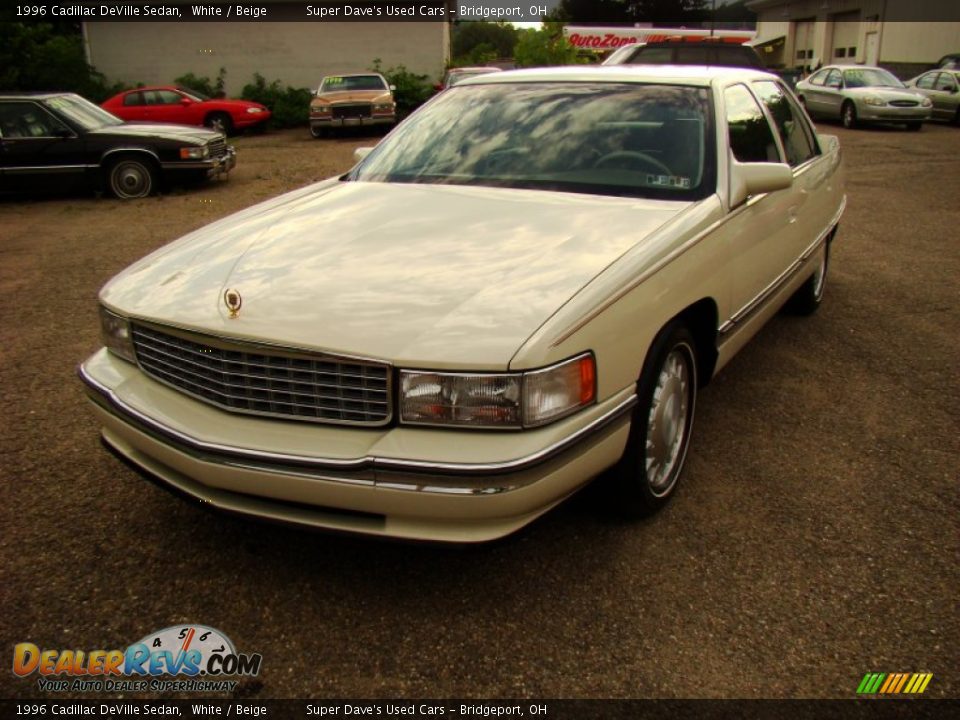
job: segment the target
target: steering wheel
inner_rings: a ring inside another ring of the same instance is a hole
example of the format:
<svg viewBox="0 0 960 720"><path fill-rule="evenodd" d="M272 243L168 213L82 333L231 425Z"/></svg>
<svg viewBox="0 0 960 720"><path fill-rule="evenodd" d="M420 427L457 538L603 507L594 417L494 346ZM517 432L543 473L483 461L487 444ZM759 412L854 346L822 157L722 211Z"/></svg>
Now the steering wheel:
<svg viewBox="0 0 960 720"><path fill-rule="evenodd" d="M615 160L626 159L637 160L656 170L661 173L668 175L673 175L673 171L657 159L643 152L626 150L619 150L604 155L597 160L592 167L596 168L600 168Z"/></svg>

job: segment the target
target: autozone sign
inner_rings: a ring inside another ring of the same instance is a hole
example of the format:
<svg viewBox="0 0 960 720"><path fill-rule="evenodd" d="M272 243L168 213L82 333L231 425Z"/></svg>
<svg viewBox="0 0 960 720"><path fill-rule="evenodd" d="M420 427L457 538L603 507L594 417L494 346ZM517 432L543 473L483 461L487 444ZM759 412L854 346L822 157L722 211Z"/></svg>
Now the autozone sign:
<svg viewBox="0 0 960 720"><path fill-rule="evenodd" d="M756 37L754 31L741 31L719 30L715 31L683 28L648 28L614 27L566 26L563 31L569 43L578 48L602 50L614 49L630 44L654 42L675 39L681 39L687 41L696 41L711 37L728 43L741 44Z"/></svg>

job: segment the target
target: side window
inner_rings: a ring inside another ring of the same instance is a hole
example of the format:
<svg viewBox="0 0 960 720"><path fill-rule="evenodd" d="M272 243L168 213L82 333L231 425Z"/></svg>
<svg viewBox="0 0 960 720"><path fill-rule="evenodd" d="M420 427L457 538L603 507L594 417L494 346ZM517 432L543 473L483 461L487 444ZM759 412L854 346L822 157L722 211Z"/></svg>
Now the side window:
<svg viewBox="0 0 960 720"><path fill-rule="evenodd" d="M842 79L841 75L839 71L835 69L830 70L825 80L825 85L835 87L842 87Z"/></svg>
<svg viewBox="0 0 960 720"><path fill-rule="evenodd" d="M748 89L742 85L735 85L726 89L724 94L730 146L735 158L741 162L781 162L771 129L760 107Z"/></svg>
<svg viewBox="0 0 960 720"><path fill-rule="evenodd" d="M45 138L54 137L57 131L69 130L66 125L35 103L31 102L11 102L9 103L0 103L0 129L4 138Z"/></svg>
<svg viewBox="0 0 960 720"><path fill-rule="evenodd" d="M760 81L754 83L754 88L768 109L780 136L789 164L794 167L807 161L815 155L814 145L808 133L804 119L792 100L775 81Z"/></svg>
<svg viewBox="0 0 960 720"><path fill-rule="evenodd" d="M159 90L157 93L160 104L177 104L181 101L181 96L175 92L167 90Z"/></svg>
<svg viewBox="0 0 960 720"><path fill-rule="evenodd" d="M936 83L935 89L945 91L955 91L957 88L957 83L954 77L949 73L940 73Z"/></svg>
<svg viewBox="0 0 960 720"><path fill-rule="evenodd" d="M818 86L822 86L829 71L825 70L822 70L817 72L813 75L808 78L808 83Z"/></svg>
<svg viewBox="0 0 960 720"><path fill-rule="evenodd" d="M139 106L144 104L143 101L142 93L138 92L131 92L124 96L123 103L124 106Z"/></svg>

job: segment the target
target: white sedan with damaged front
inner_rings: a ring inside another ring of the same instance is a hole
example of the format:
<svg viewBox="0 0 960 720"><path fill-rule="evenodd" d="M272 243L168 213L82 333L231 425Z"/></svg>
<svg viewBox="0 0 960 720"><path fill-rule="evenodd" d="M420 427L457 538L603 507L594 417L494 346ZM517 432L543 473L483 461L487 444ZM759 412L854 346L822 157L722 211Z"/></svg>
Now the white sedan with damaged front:
<svg viewBox="0 0 960 720"><path fill-rule="evenodd" d="M612 506L634 516L656 511L675 494L689 446L698 391L783 304L810 314L823 298L829 252L845 203L838 142L817 133L789 90L774 75L735 68L652 67L564 68L499 73L472 78L443 93L403 123L345 175L297 190L199 229L136 263L109 282L100 293L103 347L79 369L108 446L165 485L217 509L309 526L412 539L483 542L517 530L607 470Z"/></svg>

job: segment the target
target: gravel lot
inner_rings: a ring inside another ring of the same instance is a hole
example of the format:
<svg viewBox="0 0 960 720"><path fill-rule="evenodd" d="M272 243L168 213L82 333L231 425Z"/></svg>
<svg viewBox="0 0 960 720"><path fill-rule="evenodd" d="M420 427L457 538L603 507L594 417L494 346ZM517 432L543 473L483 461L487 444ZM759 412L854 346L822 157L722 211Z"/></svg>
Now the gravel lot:
<svg viewBox="0 0 960 720"><path fill-rule="evenodd" d="M74 368L99 346L95 296L106 280L141 255L223 215L349 167L353 149L377 138L313 141L304 130L237 138L238 167L228 181L129 203L91 197L0 199L0 386L3 430L0 436L0 650L28 640L46 648L119 648L168 625L197 621L223 630L242 651L264 654L262 676L240 687L243 697L851 697L865 671L932 671L927 697L960 696L958 424L960 128L929 124L919 135L898 129L846 130L821 124L842 138L850 200L834 250L825 304L814 318L777 317L703 393L684 485L670 508L652 520L631 525L605 516L593 490L580 494L526 530L499 544L465 549L390 543L293 530L210 514L154 487L103 449ZM39 697L36 684L0 671L0 697Z"/></svg>

